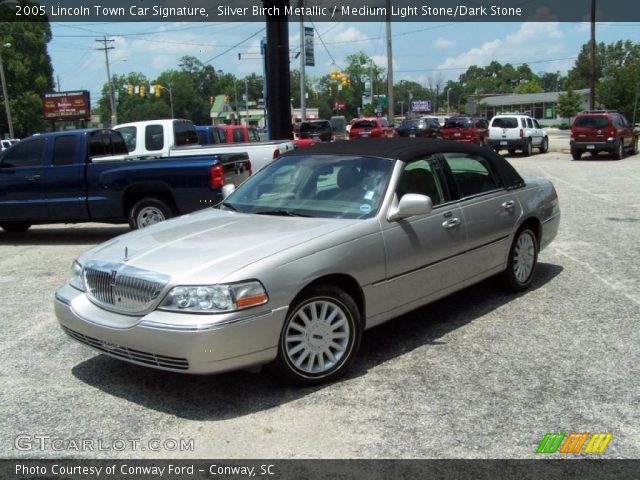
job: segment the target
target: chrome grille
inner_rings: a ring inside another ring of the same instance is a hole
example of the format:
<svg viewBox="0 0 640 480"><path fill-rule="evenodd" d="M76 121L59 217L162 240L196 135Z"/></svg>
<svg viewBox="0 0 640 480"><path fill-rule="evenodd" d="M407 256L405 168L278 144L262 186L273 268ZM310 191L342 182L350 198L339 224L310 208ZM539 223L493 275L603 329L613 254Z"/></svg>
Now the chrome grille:
<svg viewBox="0 0 640 480"><path fill-rule="evenodd" d="M168 276L120 264L92 262L85 265L83 275L88 296L93 302L119 312L135 314L145 312L151 308L170 279Z"/></svg>
<svg viewBox="0 0 640 480"><path fill-rule="evenodd" d="M189 366L188 360L184 358L165 356L141 351L93 338L80 333L63 326L62 327L65 333L74 339L88 346L110 355L123 359L152 366L175 370L187 370Z"/></svg>

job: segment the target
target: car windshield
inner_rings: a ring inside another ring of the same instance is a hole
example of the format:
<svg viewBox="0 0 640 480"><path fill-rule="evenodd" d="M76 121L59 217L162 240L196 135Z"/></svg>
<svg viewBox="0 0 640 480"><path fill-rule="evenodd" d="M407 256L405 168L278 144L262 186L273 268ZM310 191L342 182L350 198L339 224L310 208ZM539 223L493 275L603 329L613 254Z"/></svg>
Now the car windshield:
<svg viewBox="0 0 640 480"><path fill-rule="evenodd" d="M447 120L444 125L444 128L467 128L471 127L471 119L463 117L454 117Z"/></svg>
<svg viewBox="0 0 640 480"><path fill-rule="evenodd" d="M498 118L494 118L492 122L492 127L501 128L518 128L518 119L515 117L500 117Z"/></svg>
<svg viewBox="0 0 640 480"><path fill-rule="evenodd" d="M576 117L574 125L575 127L586 128L595 128L604 129L608 128L609 124L607 116L597 115L594 116L586 116Z"/></svg>
<svg viewBox="0 0 640 480"><path fill-rule="evenodd" d="M221 208L225 208L244 213L291 216L302 216L352 219L372 217L376 214L387 187L393 166L393 161L379 158L341 155L293 155L282 157L251 177L226 199Z"/></svg>
<svg viewBox="0 0 640 480"><path fill-rule="evenodd" d="M408 128L424 126L424 121L417 119L414 119L410 120L404 120L401 125L402 128Z"/></svg>

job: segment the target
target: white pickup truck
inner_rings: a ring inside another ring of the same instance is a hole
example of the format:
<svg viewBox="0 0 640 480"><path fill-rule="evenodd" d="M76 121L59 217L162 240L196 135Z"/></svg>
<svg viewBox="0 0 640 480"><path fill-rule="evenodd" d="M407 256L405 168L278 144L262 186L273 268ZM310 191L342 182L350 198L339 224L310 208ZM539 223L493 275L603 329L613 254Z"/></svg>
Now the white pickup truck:
<svg viewBox="0 0 640 480"><path fill-rule="evenodd" d="M278 140L266 142L259 142L209 145L205 146L199 145L195 126L190 120L180 119L165 119L159 120L139 121L117 125L114 129L120 132L125 140L130 155L137 157L172 157L207 154L247 153L252 164L252 172L256 172L282 154L294 148L292 140Z"/></svg>

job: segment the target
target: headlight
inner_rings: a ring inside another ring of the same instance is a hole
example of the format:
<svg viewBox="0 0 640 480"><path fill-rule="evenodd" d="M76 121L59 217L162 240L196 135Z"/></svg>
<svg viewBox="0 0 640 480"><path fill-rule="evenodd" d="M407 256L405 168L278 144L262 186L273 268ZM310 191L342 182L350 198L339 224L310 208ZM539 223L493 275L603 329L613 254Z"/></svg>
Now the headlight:
<svg viewBox="0 0 640 480"><path fill-rule="evenodd" d="M69 282L72 287L85 292L85 288L83 276L83 266L76 261L75 260L71 268L71 278Z"/></svg>
<svg viewBox="0 0 640 480"><path fill-rule="evenodd" d="M165 310L195 312L205 312L218 313L235 311L267 303L268 299L267 293L261 283L257 281L250 281L241 283L224 285L198 286L176 286L167 295L158 308Z"/></svg>

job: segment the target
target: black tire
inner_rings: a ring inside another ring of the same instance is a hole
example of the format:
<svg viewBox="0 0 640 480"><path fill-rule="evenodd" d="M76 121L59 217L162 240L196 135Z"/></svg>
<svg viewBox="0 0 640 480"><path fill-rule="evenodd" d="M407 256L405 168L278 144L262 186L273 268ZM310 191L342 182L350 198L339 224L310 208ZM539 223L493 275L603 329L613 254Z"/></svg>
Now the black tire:
<svg viewBox="0 0 640 480"><path fill-rule="evenodd" d="M498 147L493 147L494 151L497 153L501 152L500 151L500 148Z"/></svg>
<svg viewBox="0 0 640 480"><path fill-rule="evenodd" d="M578 160L581 158L582 154L582 152L578 150L571 150L571 155L573 160Z"/></svg>
<svg viewBox="0 0 640 480"><path fill-rule="evenodd" d="M503 279L505 287L511 291L520 291L524 290L530 286L534 277L537 265L538 253L538 241L535 233L529 226L523 226L517 233L510 249L507 267L503 274Z"/></svg>
<svg viewBox="0 0 640 480"><path fill-rule="evenodd" d="M356 355L362 338L363 324L358 307L352 297L339 288L328 285L322 285L313 288L306 292L290 307L280 335L277 358L269 366L269 370L278 380L299 385L311 386L333 381L343 375ZM313 311L318 319L307 323L300 319L299 315L307 316ZM327 321L321 321L318 317L323 315L333 317Z"/></svg>
<svg viewBox="0 0 640 480"><path fill-rule="evenodd" d="M31 226L31 224L25 223L6 223L4 224L0 224L0 227L8 233L22 233L28 230Z"/></svg>
<svg viewBox="0 0 640 480"><path fill-rule="evenodd" d="M129 215L129 226L133 229L143 228L155 224L173 217L175 215L173 209L164 201L157 198L149 197L137 201L130 210Z"/></svg>
<svg viewBox="0 0 640 480"><path fill-rule="evenodd" d="M514 155L516 151L516 149L510 149L512 148L508 149L508 153L511 155Z"/></svg>
<svg viewBox="0 0 640 480"><path fill-rule="evenodd" d="M532 144L531 139L527 139L525 145L523 149L523 155L527 157L532 155Z"/></svg>
<svg viewBox="0 0 640 480"><path fill-rule="evenodd" d="M542 154L547 153L549 148L549 142L548 137L544 137L541 143L539 148L539 152Z"/></svg>
<svg viewBox="0 0 640 480"><path fill-rule="evenodd" d="M630 155L636 155L638 152L638 138L633 138L632 141L632 143L630 151Z"/></svg>
<svg viewBox="0 0 640 480"><path fill-rule="evenodd" d="M611 152L615 160L622 160L624 157L625 152L624 148L624 144L622 139L619 139L617 143L616 148L613 152Z"/></svg>

